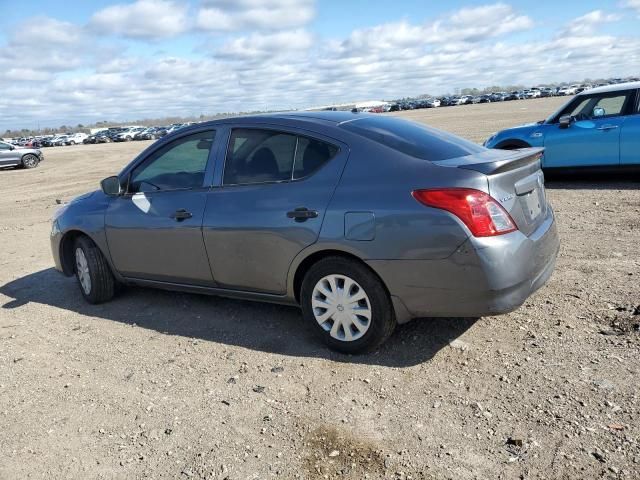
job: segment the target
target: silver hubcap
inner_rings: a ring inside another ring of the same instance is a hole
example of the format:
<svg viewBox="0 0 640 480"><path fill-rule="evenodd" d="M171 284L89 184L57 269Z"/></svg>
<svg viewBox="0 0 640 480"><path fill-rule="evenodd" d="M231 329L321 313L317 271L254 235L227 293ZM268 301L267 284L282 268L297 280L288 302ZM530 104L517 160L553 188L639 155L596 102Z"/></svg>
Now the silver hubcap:
<svg viewBox="0 0 640 480"><path fill-rule="evenodd" d="M75 252L76 266L76 270L79 281L83 290L86 295L90 294L91 290L91 281L88 264L84 253L81 248L77 248Z"/></svg>
<svg viewBox="0 0 640 480"><path fill-rule="evenodd" d="M34 166L36 164L37 160L33 155L27 155L23 160L26 165L30 167Z"/></svg>
<svg viewBox="0 0 640 480"><path fill-rule="evenodd" d="M370 301L364 289L355 281L345 275L331 274L318 281L313 290L312 299L312 307L315 318L319 325L335 339L348 342L360 339L369 330L372 315Z"/></svg>

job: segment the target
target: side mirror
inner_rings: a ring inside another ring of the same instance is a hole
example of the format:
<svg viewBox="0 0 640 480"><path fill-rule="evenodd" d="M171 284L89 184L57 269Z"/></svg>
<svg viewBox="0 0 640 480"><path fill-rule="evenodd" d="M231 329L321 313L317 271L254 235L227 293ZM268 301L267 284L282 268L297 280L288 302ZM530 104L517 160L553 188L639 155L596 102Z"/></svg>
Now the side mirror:
<svg viewBox="0 0 640 480"><path fill-rule="evenodd" d="M15 146L13 145L11 145L10 148L10 150L15 150Z"/></svg>
<svg viewBox="0 0 640 480"><path fill-rule="evenodd" d="M560 116L559 123L560 128L569 128L569 127L573 121L573 117L570 115L566 115L561 117Z"/></svg>
<svg viewBox="0 0 640 480"><path fill-rule="evenodd" d="M107 195L112 196L118 196L122 194L122 189L119 178L118 176L112 176L102 180L100 183L102 191Z"/></svg>

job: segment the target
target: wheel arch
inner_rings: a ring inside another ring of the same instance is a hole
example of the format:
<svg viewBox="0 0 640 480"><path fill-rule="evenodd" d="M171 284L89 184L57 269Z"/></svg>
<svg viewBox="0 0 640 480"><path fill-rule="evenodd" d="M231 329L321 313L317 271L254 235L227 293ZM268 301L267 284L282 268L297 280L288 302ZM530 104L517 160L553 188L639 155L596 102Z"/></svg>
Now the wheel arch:
<svg viewBox="0 0 640 480"><path fill-rule="evenodd" d="M497 149L510 150L522 148L531 148L532 146L527 142L523 140L515 138L510 139L502 140L493 148Z"/></svg>
<svg viewBox="0 0 640 480"><path fill-rule="evenodd" d="M386 284L377 272L360 257L354 253L348 251L335 248L326 248L311 252L301 260L295 267L295 271L292 277L291 290L296 302L300 303L300 292L303 280L306 274L312 266L322 259L330 257L342 257L346 259L357 261L366 267L374 275L378 278L389 296L391 297L390 293Z"/></svg>
<svg viewBox="0 0 640 480"><path fill-rule="evenodd" d="M75 243L78 238L84 236L90 239L107 259L109 258L104 251L100 248L99 243L88 233L82 230L73 228L66 231L63 235L60 241L59 248L60 262L63 272L67 276L72 276L74 273L74 255L73 248Z"/></svg>

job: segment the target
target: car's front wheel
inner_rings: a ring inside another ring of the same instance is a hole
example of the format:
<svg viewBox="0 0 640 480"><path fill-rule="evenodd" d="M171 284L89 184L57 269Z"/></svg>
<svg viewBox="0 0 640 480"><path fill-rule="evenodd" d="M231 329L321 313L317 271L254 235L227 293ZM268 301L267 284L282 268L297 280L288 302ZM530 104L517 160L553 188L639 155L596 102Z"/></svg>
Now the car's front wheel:
<svg viewBox="0 0 640 480"><path fill-rule="evenodd" d="M330 348L345 353L361 353L373 350L385 341L392 333L396 325L396 321L389 295L381 281L368 267L357 261L341 257L328 257L315 263L305 275L301 288L300 297L303 315L307 321L312 323L316 331Z"/></svg>
<svg viewBox="0 0 640 480"><path fill-rule="evenodd" d="M108 263L102 253L92 240L87 237L79 237L76 241L74 248L75 273L83 297L90 303L95 304L105 302L109 300L113 297L115 290L115 280Z"/></svg>
<svg viewBox="0 0 640 480"><path fill-rule="evenodd" d="M27 154L22 157L22 167L26 169L29 169L37 167L39 163L39 159L37 155L33 154Z"/></svg>

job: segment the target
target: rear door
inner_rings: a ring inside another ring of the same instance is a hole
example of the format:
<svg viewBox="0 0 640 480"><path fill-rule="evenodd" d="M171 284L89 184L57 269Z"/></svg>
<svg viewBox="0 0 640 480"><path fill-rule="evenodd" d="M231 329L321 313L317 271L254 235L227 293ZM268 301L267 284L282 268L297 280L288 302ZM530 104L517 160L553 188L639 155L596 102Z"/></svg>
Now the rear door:
<svg viewBox="0 0 640 480"><path fill-rule="evenodd" d="M557 117L555 122L546 128L544 144L545 150L543 167L547 168L552 167L615 166L620 165L620 143L621 131L627 114L635 96L635 91L618 91L597 94L577 96ZM572 115L576 120L567 128L561 128L556 121L563 115Z"/></svg>
<svg viewBox="0 0 640 480"><path fill-rule="evenodd" d="M264 126L237 126L227 132L228 144L223 170L218 173L218 185L209 192L203 227L203 235L216 284L224 288L281 294L285 293L288 270L293 258L302 250L317 240L327 207L339 180L348 156L348 148L340 142L314 134L287 128Z"/></svg>
<svg viewBox="0 0 640 480"><path fill-rule="evenodd" d="M626 119L621 131L620 150L620 160L621 166L628 165L640 165L640 90L636 94L633 112Z"/></svg>
<svg viewBox="0 0 640 480"><path fill-rule="evenodd" d="M212 172L214 130L207 130L182 136L154 150L128 173L127 194L112 199L105 216L105 226L109 249L115 268L125 277L167 282L212 286L213 281L202 237L202 223Z"/></svg>

